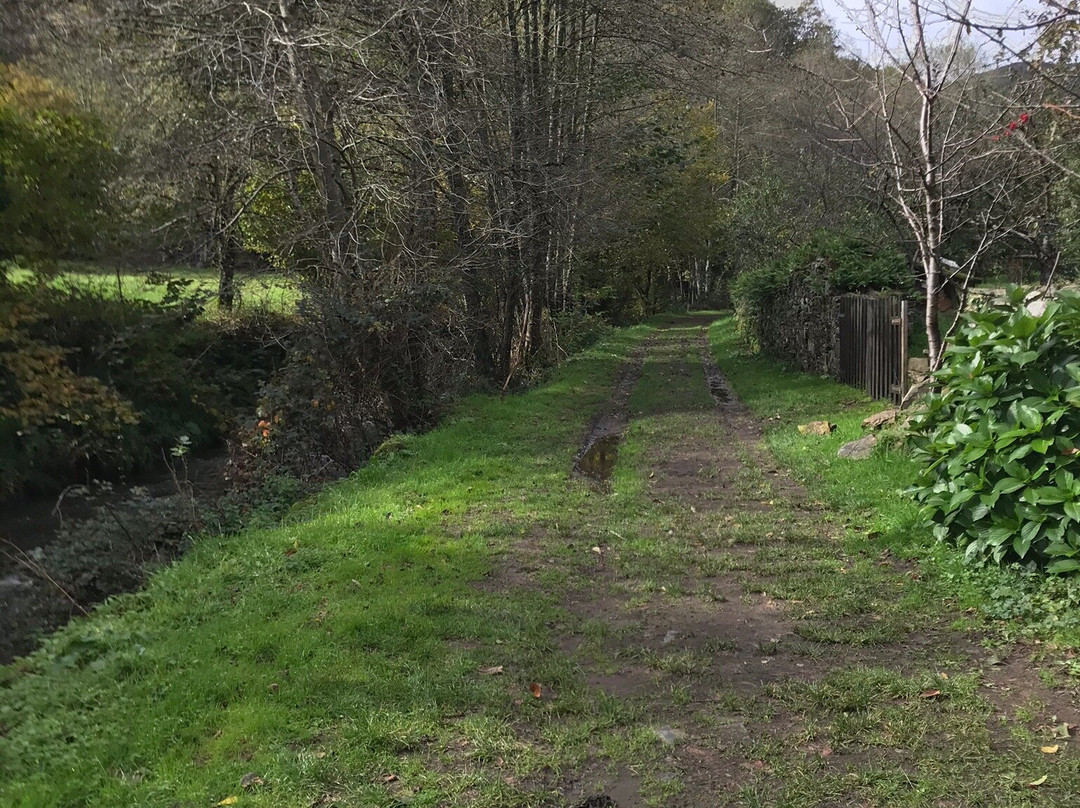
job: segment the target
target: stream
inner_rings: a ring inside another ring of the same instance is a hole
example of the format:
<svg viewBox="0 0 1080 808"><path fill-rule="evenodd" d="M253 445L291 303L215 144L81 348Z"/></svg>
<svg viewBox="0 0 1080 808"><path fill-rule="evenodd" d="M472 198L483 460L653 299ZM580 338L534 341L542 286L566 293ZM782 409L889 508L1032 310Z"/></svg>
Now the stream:
<svg viewBox="0 0 1080 808"><path fill-rule="evenodd" d="M52 496L41 496L0 506L0 665L34 649L42 636L107 597L137 588L152 567L171 561L183 551L197 506L215 504L228 490L228 453L222 448L175 462L171 468L163 461L158 468L116 483L93 481L85 485L73 485Z"/></svg>

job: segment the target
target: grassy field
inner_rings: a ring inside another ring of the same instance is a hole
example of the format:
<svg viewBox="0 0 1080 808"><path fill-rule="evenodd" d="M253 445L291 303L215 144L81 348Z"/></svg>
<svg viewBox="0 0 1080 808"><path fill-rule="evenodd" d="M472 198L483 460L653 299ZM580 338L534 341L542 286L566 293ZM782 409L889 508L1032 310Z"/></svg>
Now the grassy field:
<svg viewBox="0 0 1080 808"><path fill-rule="evenodd" d="M217 273L209 269L180 266L143 271L123 269L118 272L115 268L81 262L61 262L52 268L43 272L49 283L56 286L68 285L81 289L91 290L109 297L120 295L129 300L142 300L158 303L166 296L168 281L185 281L184 292L207 297L207 313L217 312L216 294L218 285ZM277 311L290 311L299 299L296 284L277 273L241 274L237 278L239 288L238 307L262 307ZM23 267L9 271L9 278L16 283L27 283L36 275L33 270Z"/></svg>

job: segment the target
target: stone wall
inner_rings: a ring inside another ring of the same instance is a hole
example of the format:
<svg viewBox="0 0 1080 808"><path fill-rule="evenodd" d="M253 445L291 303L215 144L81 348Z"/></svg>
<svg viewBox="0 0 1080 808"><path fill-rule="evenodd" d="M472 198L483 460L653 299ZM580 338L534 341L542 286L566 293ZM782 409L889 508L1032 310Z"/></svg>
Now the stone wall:
<svg viewBox="0 0 1080 808"><path fill-rule="evenodd" d="M761 351L767 355L810 373L837 377L839 373L839 323L837 293L813 270L808 276L801 273L793 273L784 289L763 305L758 327L758 341Z"/></svg>

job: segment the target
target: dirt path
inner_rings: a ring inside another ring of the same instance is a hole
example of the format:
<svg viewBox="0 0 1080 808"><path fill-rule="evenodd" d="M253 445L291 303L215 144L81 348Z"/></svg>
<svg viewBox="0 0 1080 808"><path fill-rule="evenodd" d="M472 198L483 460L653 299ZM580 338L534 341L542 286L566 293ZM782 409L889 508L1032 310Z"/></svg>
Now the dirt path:
<svg viewBox="0 0 1080 808"><path fill-rule="evenodd" d="M638 711L642 739L663 745L662 765L651 771L610 770L599 755L555 787L572 805L667 806L778 805L1057 805L1057 797L1030 784L1041 770L1075 784L1077 760L1060 735L1064 724L1080 724L1080 714L1069 695L1043 686L1020 648L1003 661L949 627L949 612L934 595L920 591L919 571L879 553L848 554L844 549L844 516L813 502L762 447L760 426L736 398L709 357L703 320L683 319L670 322L631 359L616 383L610 408L598 414L576 460L579 471L615 477L611 488L597 488L592 512L568 515L562 524L536 529L490 586L564 586L559 596L568 619L556 628L560 650L575 659L592 687ZM551 543L566 540L590 550L549 557ZM582 469L582 460L603 443L606 462ZM626 496L635 491L645 506L626 507Z"/></svg>

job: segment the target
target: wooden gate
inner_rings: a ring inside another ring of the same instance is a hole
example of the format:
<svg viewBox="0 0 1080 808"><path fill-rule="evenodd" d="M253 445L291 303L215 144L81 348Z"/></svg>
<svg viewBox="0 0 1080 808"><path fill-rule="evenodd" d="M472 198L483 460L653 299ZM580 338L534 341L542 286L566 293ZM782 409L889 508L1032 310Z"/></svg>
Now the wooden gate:
<svg viewBox="0 0 1080 808"><path fill-rule="evenodd" d="M866 391L874 399L890 398L898 403L907 390L908 341L909 323L908 302L898 297L850 294L839 297L839 374L841 382Z"/></svg>

